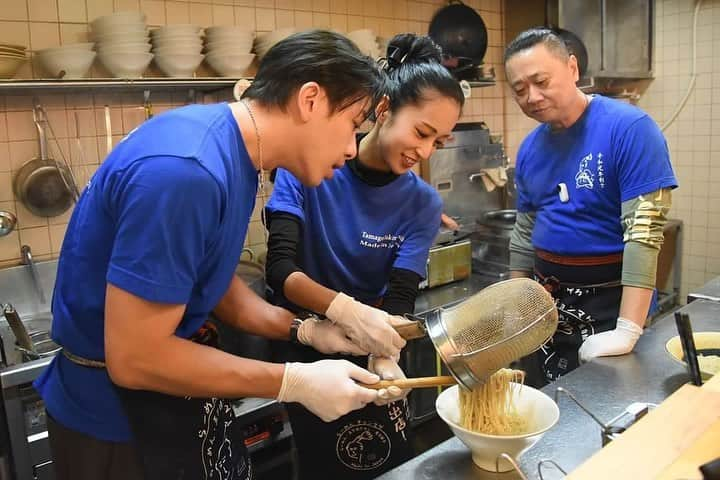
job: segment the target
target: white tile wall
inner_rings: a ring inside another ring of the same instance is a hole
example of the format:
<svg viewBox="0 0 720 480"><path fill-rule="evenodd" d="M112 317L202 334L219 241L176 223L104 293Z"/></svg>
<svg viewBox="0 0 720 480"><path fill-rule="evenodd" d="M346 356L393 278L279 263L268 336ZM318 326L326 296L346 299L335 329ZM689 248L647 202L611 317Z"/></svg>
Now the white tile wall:
<svg viewBox="0 0 720 480"><path fill-rule="evenodd" d="M149 25L192 23L204 26L224 24L244 25L260 32L290 26L301 28L330 27L343 32L370 27L383 37L405 32L426 33L433 13L444 4L444 0L391 0L36 0L2 0L0 11L0 43L25 44L30 50L88 40L88 22L99 16L118 11L141 10L146 14ZM11 177L25 161L37 154L37 143L31 115L32 97L12 95L0 98L0 192L0 208L16 212L19 231L0 239L0 267L19 264L21 243L28 243L39 259L57 257L70 213L51 219L38 218L25 210L7 187ZM112 134L114 143L143 120L142 94L72 94L52 93L39 98L50 114L50 120L64 152L81 178L87 178L106 156L104 105L111 106ZM485 121L494 133L503 133L505 124L504 73L500 62L504 43L502 0L465 0L466 4L478 10L489 29L489 47L485 62L496 69L499 81L497 87L474 89L473 96L466 104L462 121ZM259 195L257 208L248 232L247 245L260 252L265 249L258 212L264 199ZM152 96L155 114L185 103L184 93ZM76 111L79 117L85 161L81 161L74 137ZM39 74L31 61L17 72L16 78L31 78ZM90 76L107 76L100 67L93 67ZM205 101L225 100L230 95L209 96ZM148 75L159 75L152 68ZM198 74L208 75L208 71L200 70Z"/></svg>

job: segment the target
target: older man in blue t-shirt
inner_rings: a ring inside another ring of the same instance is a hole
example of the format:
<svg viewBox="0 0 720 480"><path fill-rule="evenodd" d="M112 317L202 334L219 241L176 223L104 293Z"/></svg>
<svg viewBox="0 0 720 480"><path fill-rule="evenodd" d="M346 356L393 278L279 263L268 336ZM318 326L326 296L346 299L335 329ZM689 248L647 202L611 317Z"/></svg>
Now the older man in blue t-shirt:
<svg viewBox="0 0 720 480"><path fill-rule="evenodd" d="M549 28L533 28L522 33L510 43L505 52L506 73L515 99L525 114L542 123L523 140L516 163L517 204L518 216L511 240L511 270L514 276L533 275L551 291L556 299L560 320L557 332L535 357L525 361L531 381L538 384L553 380L595 357L627 354L632 350L643 329L653 298L658 252L663 241L663 228L671 201L671 190L677 186L664 137L656 124L646 113L635 107L612 99L584 94L574 85L579 78L577 61L560 38Z"/></svg>

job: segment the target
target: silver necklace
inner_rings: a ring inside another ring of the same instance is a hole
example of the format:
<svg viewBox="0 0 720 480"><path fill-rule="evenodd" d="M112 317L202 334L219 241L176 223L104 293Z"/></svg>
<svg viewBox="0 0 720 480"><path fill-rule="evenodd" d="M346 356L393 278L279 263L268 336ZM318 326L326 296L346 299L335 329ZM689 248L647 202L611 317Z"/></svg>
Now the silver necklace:
<svg viewBox="0 0 720 480"><path fill-rule="evenodd" d="M265 214L265 199L266 195L265 188L265 175L262 158L262 149L261 138L258 126L252 110L247 102L241 99L240 104L241 102L247 111L253 125L257 141L257 147L259 168L258 177L258 183L260 192L261 204L260 217L261 215L261 222L263 226L264 239L267 245L268 237L268 232L266 227Z"/></svg>

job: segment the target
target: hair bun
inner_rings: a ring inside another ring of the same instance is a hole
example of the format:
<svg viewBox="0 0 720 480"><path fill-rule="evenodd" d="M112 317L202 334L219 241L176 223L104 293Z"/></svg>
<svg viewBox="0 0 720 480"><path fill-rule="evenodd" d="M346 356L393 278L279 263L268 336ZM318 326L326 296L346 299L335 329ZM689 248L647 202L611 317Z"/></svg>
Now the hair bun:
<svg viewBox="0 0 720 480"><path fill-rule="evenodd" d="M441 63L442 49L428 36L420 36L410 33L399 34L392 38L388 44L386 55L388 70L399 68L403 63Z"/></svg>

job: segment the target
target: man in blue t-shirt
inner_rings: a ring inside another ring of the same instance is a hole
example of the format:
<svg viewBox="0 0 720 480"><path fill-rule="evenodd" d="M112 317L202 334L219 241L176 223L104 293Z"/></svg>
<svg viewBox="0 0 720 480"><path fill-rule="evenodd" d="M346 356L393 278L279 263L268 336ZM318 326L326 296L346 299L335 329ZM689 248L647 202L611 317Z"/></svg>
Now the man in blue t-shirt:
<svg viewBox="0 0 720 480"><path fill-rule="evenodd" d="M577 60L553 31L546 28L533 28L522 33L510 43L505 52L506 73L515 99L525 114L542 123L522 142L516 162L517 220L511 239L511 270L514 276L533 275L554 294L559 313L559 327L552 339L531 359L525 361L532 384L553 380L595 357L627 354L631 352L643 329L653 299L658 253L663 241L663 228L671 201L671 190L677 186L664 137L656 124L646 113L631 105L601 96L588 96L575 87L578 76Z"/></svg>
<svg viewBox="0 0 720 480"><path fill-rule="evenodd" d="M250 396L300 403L327 422L378 399L376 391L358 385L377 382L380 377L346 361L276 364L246 359L218 350L215 330L206 321L210 313L229 326L272 339L294 340L326 353L397 354L405 342L382 317L370 332L357 305L347 303L344 315L336 321L295 322L293 313L259 299L234 273L239 260L263 168L285 167L306 185L317 185L356 154L355 133L384 91L384 81L373 61L343 36L327 31L309 31L284 39L266 54L254 81L238 103L187 106L156 116L132 132L118 144L85 187L71 218L61 252L53 300L53 337L63 348L35 384L46 405L51 448L58 480L218 479L239 480L253 477L243 440L233 428L233 408L226 399Z"/></svg>

